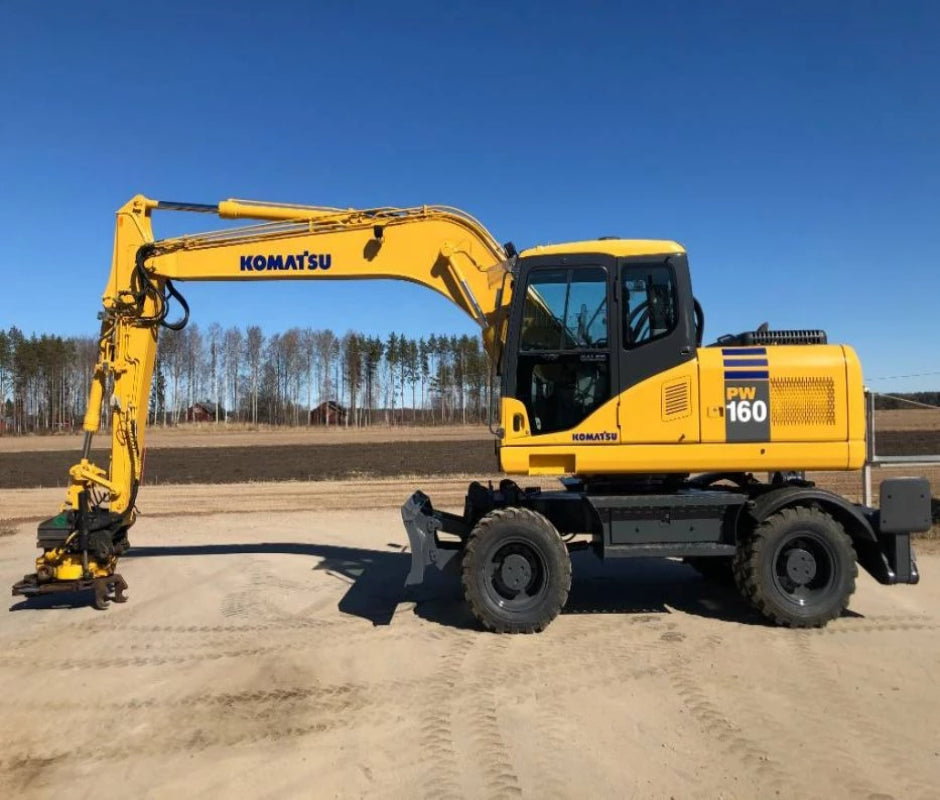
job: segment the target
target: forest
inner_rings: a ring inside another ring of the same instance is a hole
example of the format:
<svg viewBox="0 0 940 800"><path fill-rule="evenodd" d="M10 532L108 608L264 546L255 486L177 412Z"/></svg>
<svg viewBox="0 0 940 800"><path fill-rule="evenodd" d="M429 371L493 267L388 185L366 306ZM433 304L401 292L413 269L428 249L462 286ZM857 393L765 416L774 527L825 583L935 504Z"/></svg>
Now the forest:
<svg viewBox="0 0 940 800"><path fill-rule="evenodd" d="M296 426L310 424L312 410L327 404L342 413L324 415L320 422L353 426L380 424L451 424L485 422L491 395L489 363L478 337L432 335L417 340L394 332L383 338L349 331L339 336L331 330L291 328L282 332L267 333L257 326L223 328L213 323L204 330L192 322L183 331L161 330L149 408L151 424L174 425L192 419L196 404L216 422ZM97 340L92 337L64 337L47 334L26 336L14 327L0 333L0 433L14 434L55 432L80 428L97 352Z"/></svg>
<svg viewBox="0 0 940 800"><path fill-rule="evenodd" d="M180 331L162 330L149 405L150 424L173 425L192 420L197 403L212 422L298 426L310 424L312 418L322 424L367 425L480 423L487 420L491 394L499 391L491 382L489 362L478 337L433 335L418 340L394 332L383 338L349 331L340 336L328 329L291 328L283 332L267 333L257 326L223 328L214 322L204 330L194 323ZM97 352L97 339L44 334L27 337L15 327L0 333L0 434L46 433L71 430L80 427ZM931 406L940 406L940 391L897 394L895 396ZM880 409L912 407L890 396L878 395L875 406ZM325 405L340 412L311 417L311 411Z"/></svg>

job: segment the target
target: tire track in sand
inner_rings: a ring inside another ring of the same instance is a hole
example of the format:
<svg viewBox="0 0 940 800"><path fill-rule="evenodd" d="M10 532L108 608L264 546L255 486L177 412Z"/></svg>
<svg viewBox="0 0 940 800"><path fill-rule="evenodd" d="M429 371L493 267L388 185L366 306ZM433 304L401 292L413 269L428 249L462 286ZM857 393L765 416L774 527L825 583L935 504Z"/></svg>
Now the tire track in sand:
<svg viewBox="0 0 940 800"><path fill-rule="evenodd" d="M356 712L365 707L369 699L368 688L356 683L270 690L223 693L207 696L188 696L165 700L119 703L117 708L125 713L99 715L97 731L93 728L77 743L71 732L55 725L53 716L40 737L41 749L19 741L6 750L0 764L0 775L20 782L35 764L47 763L84 765L132 759L144 755L150 757L197 752L218 747L227 748L293 739L322 734L353 724Z"/></svg>
<svg viewBox="0 0 940 800"><path fill-rule="evenodd" d="M462 723L468 728L473 754L470 767L478 771L483 783L486 797L495 800L504 800L521 797L522 789L512 759L512 754L502 736L498 710L497 688L506 688L507 660L512 642L509 637L492 634L482 634L485 638L482 645L475 650L467 671L480 676L461 695L458 707ZM482 662L481 666L474 668L474 663Z"/></svg>
<svg viewBox="0 0 940 800"><path fill-rule="evenodd" d="M807 670L825 689L825 697L838 700L830 705L829 712L821 717L831 725L832 710L838 711L838 718L852 733L852 743L865 751L865 757L891 777L891 787L901 787L901 796L905 798L931 800L937 797L937 786L916 776L920 765L911 758L912 748L922 747L923 743L918 741L899 743L896 736L879 734L872 726L872 718L859 711L858 697L852 697L843 684L831 676L829 664L821 658L814 646L815 631L796 632L791 642L799 660L807 666ZM865 633L901 631L909 630L907 618L903 617L869 618L871 623L864 628ZM854 796L861 796L861 788L857 788L864 770L864 765L858 765L852 772L854 785L848 784ZM838 742L826 742L826 752L831 753L836 747L842 751L835 754L850 764L852 760ZM879 790L868 788L871 794L877 794ZM852 623L853 628L860 623Z"/></svg>
<svg viewBox="0 0 940 800"><path fill-rule="evenodd" d="M691 715L703 728L709 739L715 743L727 760L740 763L754 784L771 789L782 796L814 797L812 787L794 785L790 772L784 769L772 755L776 750L772 741L762 742L763 737L755 738L748 734L727 715L717 703L711 700L699 677L703 653L710 649L720 647L721 639L718 635L698 642L693 654L681 653L668 665L665 671L673 685L678 696Z"/></svg>
<svg viewBox="0 0 940 800"><path fill-rule="evenodd" d="M924 616L901 615L889 616L873 616L860 619L842 618L830 623L825 627L808 631L810 635L823 636L874 633L886 632L927 631L940 629L940 623L935 619Z"/></svg>
<svg viewBox="0 0 940 800"><path fill-rule="evenodd" d="M472 631L459 636L442 656L433 677L426 681L426 690L421 696L421 708L417 715L420 726L420 751L419 764L423 773L420 783L424 788L424 797L430 800L460 800L463 796L458 760L458 748L454 738L453 717L458 690L462 690L462 668L465 660L479 641L480 634Z"/></svg>

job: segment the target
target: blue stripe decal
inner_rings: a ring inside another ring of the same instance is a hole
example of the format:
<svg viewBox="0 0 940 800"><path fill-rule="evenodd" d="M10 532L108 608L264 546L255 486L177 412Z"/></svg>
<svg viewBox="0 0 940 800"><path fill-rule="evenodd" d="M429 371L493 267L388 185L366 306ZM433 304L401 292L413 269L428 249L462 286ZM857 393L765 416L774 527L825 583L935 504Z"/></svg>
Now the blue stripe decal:
<svg viewBox="0 0 940 800"><path fill-rule="evenodd" d="M734 367L766 367L770 365L767 358L740 359L730 358L725 358L723 364L725 368Z"/></svg>
<svg viewBox="0 0 940 800"><path fill-rule="evenodd" d="M725 371L724 376L725 380L769 380L769 371L747 371L741 370L739 371Z"/></svg>
<svg viewBox="0 0 940 800"><path fill-rule="evenodd" d="M723 356L751 356L766 355L766 347L742 347L740 348L722 348L722 352Z"/></svg>

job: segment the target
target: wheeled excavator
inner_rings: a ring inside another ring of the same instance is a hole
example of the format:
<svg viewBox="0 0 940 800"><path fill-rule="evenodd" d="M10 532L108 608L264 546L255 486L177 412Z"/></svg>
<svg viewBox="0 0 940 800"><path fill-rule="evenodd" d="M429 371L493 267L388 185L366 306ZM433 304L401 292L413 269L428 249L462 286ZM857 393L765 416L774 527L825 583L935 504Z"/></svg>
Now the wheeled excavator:
<svg viewBox="0 0 940 800"><path fill-rule="evenodd" d="M149 395L161 327L180 329L190 313L177 282L364 279L391 278L419 283L443 295L478 322L500 385L494 430L499 467L508 476L558 476L558 488L523 487L507 476L496 485L472 482L461 515L437 509L419 490L401 508L413 559L406 583L420 583L428 566L459 573L466 600L483 627L500 632L541 631L565 606L571 583L571 552L587 548L602 558L682 558L704 572L726 571L753 606L777 625L819 627L844 612L855 585L858 563L883 585L919 581L910 534L930 528L930 490L922 478L898 478L884 481L878 510L858 505L805 479L811 470L859 470L866 460L866 414L860 361L850 346L828 343L824 331L759 329L704 343L704 313L693 295L686 251L674 241L604 238L518 250L510 243L501 246L477 219L449 207L345 209L227 200L214 205L159 201L136 195L117 212L112 267L103 298L98 356L84 420L84 449L73 467L62 512L39 524L37 570L13 586L13 594L32 596L66 590L92 590L96 607L126 599L117 561L126 550L143 471ZM254 222L197 235L154 239L151 216L158 211L199 213ZM89 456L104 404L111 418L110 465L93 465Z"/></svg>

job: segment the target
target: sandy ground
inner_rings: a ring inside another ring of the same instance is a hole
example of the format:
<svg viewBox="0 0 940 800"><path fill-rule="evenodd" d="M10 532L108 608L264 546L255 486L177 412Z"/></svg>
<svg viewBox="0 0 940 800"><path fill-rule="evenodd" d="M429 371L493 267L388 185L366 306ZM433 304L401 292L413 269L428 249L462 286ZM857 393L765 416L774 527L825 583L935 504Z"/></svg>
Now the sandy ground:
<svg viewBox="0 0 940 800"><path fill-rule="evenodd" d="M436 507L461 513L468 483L472 480L499 482L501 474L476 473L443 477L399 477L392 479L369 478L360 480L259 482L203 485L189 484L143 485L137 505L143 518L171 516L184 512L195 515L241 511L319 511L398 507L415 489L421 489L432 498ZM53 487L40 489L0 489L0 536L15 522L40 520L56 513L65 498L65 489ZM844 496L853 502L861 502L863 493L861 472L818 472L807 475L821 486ZM927 477L936 496L940 481L940 467L931 466L899 470L875 469L872 474L874 499L877 506L880 481L905 474ZM516 477L520 485L555 489L558 485L557 479ZM940 521L935 514L934 536L940 536Z"/></svg>
<svg viewBox="0 0 940 800"><path fill-rule="evenodd" d="M322 511L358 509L397 508L417 489L425 491L439 508L461 513L468 483L486 476L455 475L444 478L410 478L327 481L194 485L190 484L147 486L141 488L137 504L141 518L177 516L184 512L192 517L231 512ZM66 496L62 488L0 490L0 527L15 522L40 520L56 513ZM557 480L550 479L525 479L525 485L557 486ZM498 482L498 474L491 478Z"/></svg>
<svg viewBox="0 0 940 800"><path fill-rule="evenodd" d="M936 666L940 661L940 554L921 555L922 584L914 587L882 587L862 575L849 614L820 633L768 628L729 590L707 584L689 568L671 561L599 564L588 553L577 554L569 609L540 636L506 637L479 632L463 605L455 579L439 575L416 591L401 589L410 558L396 507L413 485L387 480L357 510L336 510L356 494L348 484L325 486L312 498L309 485L276 485L252 495L235 487L153 487L141 502L161 509L199 507L201 515L144 516L131 532L136 550L121 562L131 601L101 613L79 604L27 606L14 599L0 629L0 797L95 797L116 792L131 797L430 797L933 798L940 783ZM0 538L0 574L16 579L35 558L33 523L8 524ZM0 492L0 504L29 513L61 498L43 490ZM428 487L446 505L458 505L466 481L450 480ZM212 513L231 506L230 490L246 501L244 513Z"/></svg>

